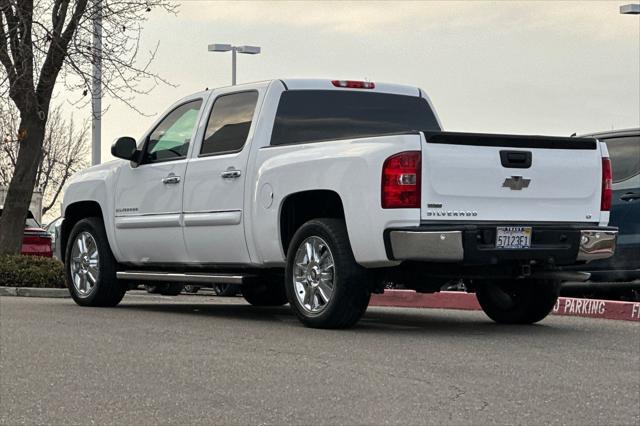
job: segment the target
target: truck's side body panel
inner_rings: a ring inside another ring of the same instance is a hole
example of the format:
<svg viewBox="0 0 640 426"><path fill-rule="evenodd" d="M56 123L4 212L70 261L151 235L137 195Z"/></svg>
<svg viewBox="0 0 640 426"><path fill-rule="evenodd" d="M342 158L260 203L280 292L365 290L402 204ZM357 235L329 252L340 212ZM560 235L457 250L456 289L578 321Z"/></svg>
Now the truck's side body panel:
<svg viewBox="0 0 640 426"><path fill-rule="evenodd" d="M279 221L280 207L287 196L304 191L321 189L334 191L341 196L349 236L356 261L365 266L386 266L395 264L387 259L381 230L391 227L416 226L420 223L419 209L400 209L386 210L381 208L380 173L384 160L398 151L420 150L420 135L397 135L380 137L261 148L257 154L257 162L260 166L253 191L251 226L259 262L275 265L284 265L285 257L280 239ZM268 195L270 191L273 195L272 203Z"/></svg>

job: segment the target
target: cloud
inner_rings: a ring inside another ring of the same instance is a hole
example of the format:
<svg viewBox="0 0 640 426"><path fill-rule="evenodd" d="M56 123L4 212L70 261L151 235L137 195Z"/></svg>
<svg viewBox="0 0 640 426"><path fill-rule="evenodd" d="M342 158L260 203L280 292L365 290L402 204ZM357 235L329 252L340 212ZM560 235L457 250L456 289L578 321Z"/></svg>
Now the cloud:
<svg viewBox="0 0 640 426"><path fill-rule="evenodd" d="M188 0L181 3L179 18L203 22L234 23L241 25L265 25L274 24L302 28L312 27L316 30L349 34L363 34L396 28L408 29L412 25L424 27L454 29L473 28L504 32L543 27L555 32L579 34L588 31L597 36L609 38L615 37L632 26L634 17L619 15L618 4L610 1L583 2L565 1L547 2L519 1L506 2L484 1L369 1L365 2L331 1L303 1L299 2L279 1L235 1L231 2L221 1ZM601 25L606 17L619 20L620 25ZM637 36L637 17L635 28Z"/></svg>
<svg viewBox="0 0 640 426"><path fill-rule="evenodd" d="M193 0L181 2L180 17L200 21L223 22L227 23L236 21L245 24L281 24L298 27L320 27L328 31L335 31L347 33L364 33L378 30L382 27L393 26L430 17L436 19L448 15L452 2L434 2L430 3L418 2L353 2L337 1L315 2L311 1L295 2L268 1L254 2L213 2ZM478 5L466 3L465 9L477 9Z"/></svg>

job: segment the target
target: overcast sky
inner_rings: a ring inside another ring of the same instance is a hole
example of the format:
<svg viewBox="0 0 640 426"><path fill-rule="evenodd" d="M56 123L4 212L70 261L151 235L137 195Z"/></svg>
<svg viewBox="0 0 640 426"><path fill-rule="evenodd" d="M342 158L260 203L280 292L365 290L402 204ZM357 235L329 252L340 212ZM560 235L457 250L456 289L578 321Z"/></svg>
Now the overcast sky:
<svg viewBox="0 0 640 426"><path fill-rule="evenodd" d="M110 159L109 148L114 138L124 135L139 137L158 115L176 100L192 92L230 84L230 53L207 53L207 44L216 42L262 46L262 55L238 55L238 83L276 78L303 77L365 79L419 86L429 94L446 130L561 135L640 126L640 16L619 14L619 6L627 1L617 2L532 2L309 2L233 2L183 1L177 16L152 11L146 24L141 52L149 50L159 41L160 47L153 69L178 87L159 86L149 95L139 97L134 101L140 109L155 117L141 117L122 104L106 99L110 108L103 119L103 160ZM88 116L88 110L75 113Z"/></svg>

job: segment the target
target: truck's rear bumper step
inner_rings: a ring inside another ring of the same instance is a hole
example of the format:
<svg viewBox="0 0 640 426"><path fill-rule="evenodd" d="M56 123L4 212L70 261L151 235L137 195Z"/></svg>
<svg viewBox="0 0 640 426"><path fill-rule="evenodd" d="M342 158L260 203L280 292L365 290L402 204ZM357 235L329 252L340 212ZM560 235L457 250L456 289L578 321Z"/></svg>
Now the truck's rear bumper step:
<svg viewBox="0 0 640 426"><path fill-rule="evenodd" d="M525 249L499 249L495 247L495 229L501 224L491 225L469 225L438 227L421 226L414 228L393 229L387 230L385 238L389 257L394 260L407 260L443 263L488 264L495 264L500 260L537 260L562 265L571 265L577 261L586 262L609 257L614 254L618 229L610 227L585 227L585 229L552 225L533 225L532 247Z"/></svg>
<svg viewBox="0 0 640 426"><path fill-rule="evenodd" d="M237 284L242 284L245 279L250 277L250 275L232 274L219 274L197 273L180 273L162 272L140 271L122 271L117 273L117 278L124 280L149 281L171 282L184 283L214 283Z"/></svg>

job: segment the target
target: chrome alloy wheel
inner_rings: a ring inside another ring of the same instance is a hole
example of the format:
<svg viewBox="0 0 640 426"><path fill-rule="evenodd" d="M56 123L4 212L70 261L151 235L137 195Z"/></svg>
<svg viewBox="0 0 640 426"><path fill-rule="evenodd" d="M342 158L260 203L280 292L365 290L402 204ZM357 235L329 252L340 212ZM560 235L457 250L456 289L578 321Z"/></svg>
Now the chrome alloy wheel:
<svg viewBox="0 0 640 426"><path fill-rule="evenodd" d="M72 245L70 272L74 287L79 297L88 297L95 288L99 277L99 255L97 245L95 239L89 232L83 231L77 235Z"/></svg>
<svg viewBox="0 0 640 426"><path fill-rule="evenodd" d="M335 275L334 258L328 245L322 238L315 236L311 236L303 241L299 247L295 255L293 277L295 293L299 304L308 312L314 314L319 314L326 308L334 292Z"/></svg>

